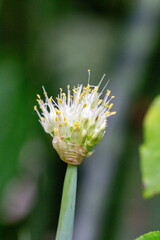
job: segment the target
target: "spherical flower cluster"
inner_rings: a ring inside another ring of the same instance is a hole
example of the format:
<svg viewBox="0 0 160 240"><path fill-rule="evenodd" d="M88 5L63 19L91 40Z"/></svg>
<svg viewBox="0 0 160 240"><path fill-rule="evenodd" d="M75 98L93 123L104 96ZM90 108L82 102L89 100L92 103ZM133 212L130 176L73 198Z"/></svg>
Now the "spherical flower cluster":
<svg viewBox="0 0 160 240"><path fill-rule="evenodd" d="M88 84L86 87L81 84L71 90L69 84L67 87L67 96L60 87L60 92L55 102L52 97L48 98L47 92L45 90L43 86L45 100L42 100L39 94L37 94L37 101L41 110L41 115L36 106L34 108L37 113L39 117L39 120L45 131L50 134L53 138L53 147L55 148L61 159L67 163L75 165L79 165L82 161L85 156L89 156L91 154L91 150L95 145L99 143L103 136L104 135L107 123L107 118L117 113L115 112L111 112L112 106L113 108L113 103L110 103L114 96L110 96L110 90L107 90L105 95L103 99L100 98L104 90L105 90L107 83L99 94L98 90L105 76L103 76L99 84L95 86L89 84L90 75L90 71L88 69L89 76L88 80Z"/></svg>

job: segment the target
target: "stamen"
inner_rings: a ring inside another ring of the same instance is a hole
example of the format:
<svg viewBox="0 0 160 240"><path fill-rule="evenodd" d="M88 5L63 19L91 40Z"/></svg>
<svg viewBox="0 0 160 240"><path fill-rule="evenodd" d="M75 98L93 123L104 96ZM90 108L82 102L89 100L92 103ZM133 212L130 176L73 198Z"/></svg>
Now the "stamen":
<svg viewBox="0 0 160 240"><path fill-rule="evenodd" d="M59 131L57 128L54 128L54 130L58 135Z"/></svg>
<svg viewBox="0 0 160 240"><path fill-rule="evenodd" d="M107 82L100 93L100 95L99 95L100 97L108 84L110 80L107 81Z"/></svg>
<svg viewBox="0 0 160 240"><path fill-rule="evenodd" d="M68 123L67 122L66 120L65 123L66 127Z"/></svg>
<svg viewBox="0 0 160 240"><path fill-rule="evenodd" d="M113 103L112 102L109 106L109 110L113 107Z"/></svg>
<svg viewBox="0 0 160 240"><path fill-rule="evenodd" d="M101 104L103 100L101 100L103 99L99 100L98 105L100 105Z"/></svg>
<svg viewBox="0 0 160 240"><path fill-rule="evenodd" d="M83 91L81 94L81 98L85 96L84 95L86 94L86 91Z"/></svg>
<svg viewBox="0 0 160 240"><path fill-rule="evenodd" d="M78 92L74 89L71 90L76 94Z"/></svg>
<svg viewBox="0 0 160 240"><path fill-rule="evenodd" d="M91 91L94 92L98 91L98 87L96 87Z"/></svg>
<svg viewBox="0 0 160 240"><path fill-rule="evenodd" d="M41 100L37 99L38 104L40 105L41 104Z"/></svg>
<svg viewBox="0 0 160 240"><path fill-rule="evenodd" d="M55 119L56 121L60 121L60 120L56 115Z"/></svg>
<svg viewBox="0 0 160 240"><path fill-rule="evenodd" d="M37 96L40 100L40 95L38 94L37 95Z"/></svg>
<svg viewBox="0 0 160 240"><path fill-rule="evenodd" d="M87 104L88 103L84 103L83 108L85 108Z"/></svg>
<svg viewBox="0 0 160 240"><path fill-rule="evenodd" d="M108 101L105 105L105 107L108 107L109 103Z"/></svg>
<svg viewBox="0 0 160 240"><path fill-rule="evenodd" d="M42 87L44 95L45 96L47 101L48 101L48 96L46 91L43 85Z"/></svg>
<svg viewBox="0 0 160 240"><path fill-rule="evenodd" d="M63 102L62 99L56 97L57 101L59 101L61 104Z"/></svg>
<svg viewBox="0 0 160 240"><path fill-rule="evenodd" d="M90 88L90 84L88 84L86 88L89 92L91 89Z"/></svg>
<svg viewBox="0 0 160 240"><path fill-rule="evenodd" d="M45 118L43 117L41 117L42 121L46 122L45 121Z"/></svg>
<svg viewBox="0 0 160 240"><path fill-rule="evenodd" d="M106 114L106 116L110 115L110 114L109 110Z"/></svg>
<svg viewBox="0 0 160 240"><path fill-rule="evenodd" d="M88 85L90 82L90 69L88 69Z"/></svg>
<svg viewBox="0 0 160 240"><path fill-rule="evenodd" d="M48 102L52 102L52 95L48 100Z"/></svg>
<svg viewBox="0 0 160 240"><path fill-rule="evenodd" d="M98 89L99 88L104 79L106 75L107 74L104 74L101 79L98 85Z"/></svg>
<svg viewBox="0 0 160 240"><path fill-rule="evenodd" d="M107 89L107 96L109 96L111 92L111 91Z"/></svg>
<svg viewBox="0 0 160 240"><path fill-rule="evenodd" d="M59 124L59 127L62 127L61 121Z"/></svg>
<svg viewBox="0 0 160 240"><path fill-rule="evenodd" d="M79 126L79 121L77 121L74 125L75 128Z"/></svg>
<svg viewBox="0 0 160 240"><path fill-rule="evenodd" d="M114 115L118 112L111 112L110 115Z"/></svg>

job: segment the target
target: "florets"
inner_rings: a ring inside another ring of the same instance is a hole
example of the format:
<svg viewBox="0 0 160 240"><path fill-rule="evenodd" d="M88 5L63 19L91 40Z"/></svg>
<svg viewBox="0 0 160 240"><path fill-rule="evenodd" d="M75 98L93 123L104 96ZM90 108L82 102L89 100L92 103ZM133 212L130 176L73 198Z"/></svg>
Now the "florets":
<svg viewBox="0 0 160 240"><path fill-rule="evenodd" d="M45 90L42 86L44 92L45 100L40 99L42 98L37 93L37 101L41 110L41 115L36 106L34 108L37 113L39 117L39 120L45 131L50 134L53 138L53 146L56 150L62 160L70 164L79 165L82 161L85 156L89 156L91 154L91 150L95 145L99 143L103 136L107 125L107 118L117 113L112 111L111 110L114 104L110 101L115 97L113 96L110 97L110 90L107 90L105 95L103 99L101 99L101 96L106 86L106 84L100 93L98 92L101 83L105 76L105 74L102 78L99 84L95 86L89 84L90 74L90 70L89 73L88 85L86 87L81 84L71 90L69 84L67 87L67 94L65 94L61 88L58 96L55 102L52 97L48 98L47 92Z"/></svg>

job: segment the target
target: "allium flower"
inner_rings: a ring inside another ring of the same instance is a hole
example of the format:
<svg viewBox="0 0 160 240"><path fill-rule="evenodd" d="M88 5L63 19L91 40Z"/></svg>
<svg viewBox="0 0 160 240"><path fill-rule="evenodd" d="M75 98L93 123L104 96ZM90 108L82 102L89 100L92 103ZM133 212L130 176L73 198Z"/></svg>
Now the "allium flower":
<svg viewBox="0 0 160 240"><path fill-rule="evenodd" d="M113 108L113 103L110 103L114 96L110 96L110 90L107 90L105 95L103 99L99 98L103 95L102 94L105 89L107 84L104 87L100 93L98 91L103 80L105 76L104 74L102 78L97 86L89 85L90 75L90 70L88 70L88 84L86 87L81 84L71 90L69 84L67 87L67 96L60 87L60 92L55 102L52 97L48 98L47 92L45 90L42 86L44 92L45 100L42 100L40 96L37 93L37 101L42 112L41 115L36 106L34 108L40 118L40 122L46 132L50 134L53 138L53 146L56 150L62 160L67 163L75 165L79 165L82 161L85 156L90 156L92 152L90 152L93 147L100 142L105 132L107 124L107 118L117 113L109 111Z"/></svg>

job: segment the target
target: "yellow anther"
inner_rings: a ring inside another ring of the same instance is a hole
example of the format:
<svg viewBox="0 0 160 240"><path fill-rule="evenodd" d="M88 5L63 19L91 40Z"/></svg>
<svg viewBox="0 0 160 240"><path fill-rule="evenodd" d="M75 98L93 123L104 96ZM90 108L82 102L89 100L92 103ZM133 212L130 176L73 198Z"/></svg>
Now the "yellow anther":
<svg viewBox="0 0 160 240"><path fill-rule="evenodd" d="M66 127L68 123L67 122L66 120L65 123Z"/></svg>
<svg viewBox="0 0 160 240"><path fill-rule="evenodd" d="M61 121L59 124L59 127L62 127Z"/></svg>
<svg viewBox="0 0 160 240"><path fill-rule="evenodd" d="M111 91L107 89L107 96L109 96L111 92Z"/></svg>
<svg viewBox="0 0 160 240"><path fill-rule="evenodd" d="M77 98L76 102L79 103L79 98Z"/></svg>
<svg viewBox="0 0 160 240"><path fill-rule="evenodd" d="M38 104L40 105L41 104L41 100L37 99Z"/></svg>
<svg viewBox="0 0 160 240"><path fill-rule="evenodd" d="M98 91L98 87L96 87L91 91L94 92Z"/></svg>
<svg viewBox="0 0 160 240"><path fill-rule="evenodd" d="M67 85L68 90L70 87L70 85Z"/></svg>
<svg viewBox="0 0 160 240"><path fill-rule="evenodd" d="M59 117L61 115L61 111L58 111Z"/></svg>
<svg viewBox="0 0 160 240"><path fill-rule="evenodd" d="M58 116L59 113L58 109L56 107L56 113Z"/></svg>
<svg viewBox="0 0 160 240"><path fill-rule="evenodd" d="M86 91L83 91L81 94L81 98L85 96L84 95L86 94Z"/></svg>
<svg viewBox="0 0 160 240"><path fill-rule="evenodd" d="M111 112L110 116L111 115L115 115L117 113L115 112Z"/></svg>
<svg viewBox="0 0 160 240"><path fill-rule="evenodd" d="M90 84L87 85L87 90L91 91L89 90L92 90L90 88Z"/></svg>
<svg viewBox="0 0 160 240"><path fill-rule="evenodd" d="M60 89L61 93L63 91L61 87Z"/></svg>
<svg viewBox="0 0 160 240"><path fill-rule="evenodd" d="M108 107L109 103L108 101L105 105L105 107Z"/></svg>
<svg viewBox="0 0 160 240"><path fill-rule="evenodd" d="M98 101L98 105L100 105L101 104L103 100L102 99Z"/></svg>
<svg viewBox="0 0 160 240"><path fill-rule="evenodd" d="M76 94L77 92L74 88L72 91Z"/></svg>
<svg viewBox="0 0 160 240"><path fill-rule="evenodd" d="M109 106L109 110L113 107L113 103L112 102Z"/></svg>
<svg viewBox="0 0 160 240"><path fill-rule="evenodd" d="M34 108L35 112L37 110L37 106L35 104Z"/></svg>
<svg viewBox="0 0 160 240"><path fill-rule="evenodd" d="M79 126L79 122L78 120L75 124L74 122L74 126L75 128Z"/></svg>
<svg viewBox="0 0 160 240"><path fill-rule="evenodd" d="M90 69L88 69L88 72L90 72Z"/></svg>
<svg viewBox="0 0 160 240"><path fill-rule="evenodd" d="M56 98L58 102L59 101L61 103L62 103L62 99Z"/></svg>
<svg viewBox="0 0 160 240"><path fill-rule="evenodd" d="M40 100L40 95L38 94L37 95L37 96Z"/></svg>
<svg viewBox="0 0 160 240"><path fill-rule="evenodd" d="M67 94L63 93L60 95L66 97L66 95Z"/></svg>
<svg viewBox="0 0 160 240"><path fill-rule="evenodd" d="M64 117L64 121L66 121L66 117Z"/></svg>
<svg viewBox="0 0 160 240"><path fill-rule="evenodd" d="M54 128L54 130L58 135L59 131L57 128Z"/></svg>
<svg viewBox="0 0 160 240"><path fill-rule="evenodd" d="M59 119L56 115L55 120L58 121L59 121Z"/></svg>
<svg viewBox="0 0 160 240"><path fill-rule="evenodd" d="M114 99L115 97L116 96L111 96L111 99Z"/></svg>
<svg viewBox="0 0 160 240"><path fill-rule="evenodd" d="M47 100L50 102L52 102L52 96Z"/></svg>
<svg viewBox="0 0 160 240"><path fill-rule="evenodd" d="M70 97L73 98L72 94Z"/></svg>
<svg viewBox="0 0 160 240"><path fill-rule="evenodd" d="M87 104L88 103L84 103L83 108L85 108Z"/></svg>
<svg viewBox="0 0 160 240"><path fill-rule="evenodd" d="M45 121L45 118L43 117L41 117L42 121Z"/></svg>
<svg viewBox="0 0 160 240"><path fill-rule="evenodd" d="M109 110L106 114L106 116L110 115L110 114Z"/></svg>

